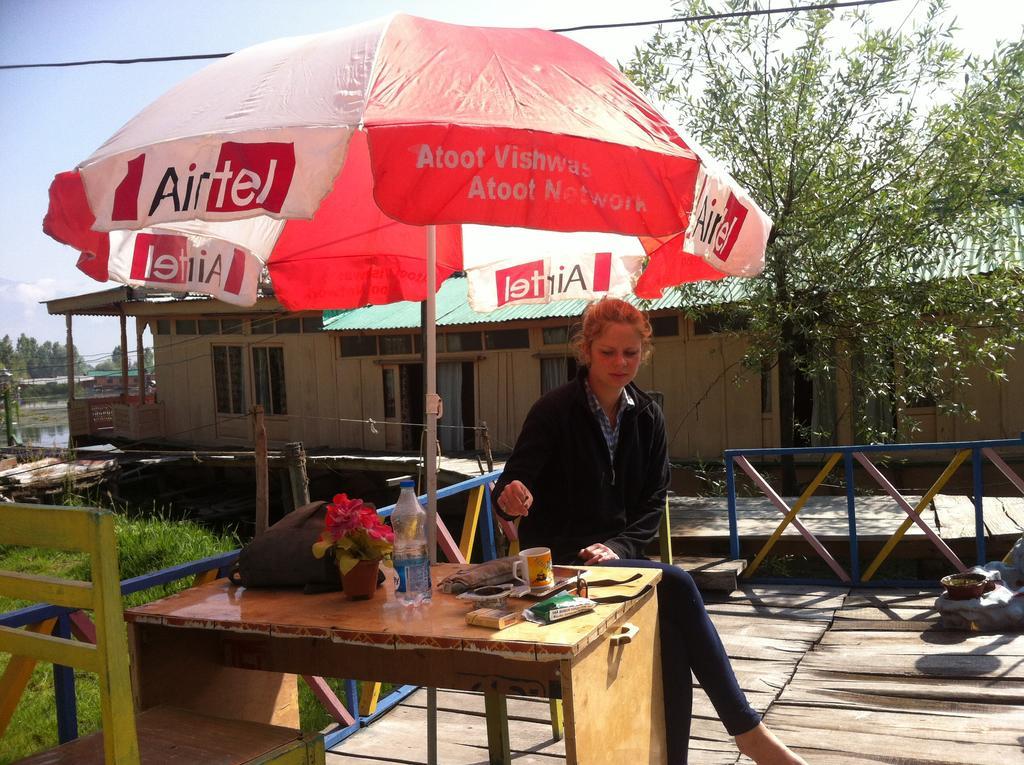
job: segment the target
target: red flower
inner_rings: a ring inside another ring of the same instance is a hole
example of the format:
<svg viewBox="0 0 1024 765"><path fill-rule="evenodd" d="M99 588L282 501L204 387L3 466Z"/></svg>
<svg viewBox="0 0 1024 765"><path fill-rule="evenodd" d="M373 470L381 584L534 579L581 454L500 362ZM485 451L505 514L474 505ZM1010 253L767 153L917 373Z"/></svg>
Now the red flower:
<svg viewBox="0 0 1024 765"><path fill-rule="evenodd" d="M336 548L336 554L347 566L357 559L376 559L390 555L394 540L393 530L378 515L373 505L367 504L360 499L349 499L346 494L338 494L327 506L324 531L313 547L314 556L320 557L331 547Z"/></svg>
<svg viewBox="0 0 1024 765"><path fill-rule="evenodd" d="M369 508L359 499L349 499L345 493L334 496L334 502L328 505L325 526L327 532L335 539L340 538L361 527L365 527L366 523L360 512L367 508L376 519L376 514L373 508Z"/></svg>
<svg viewBox="0 0 1024 765"><path fill-rule="evenodd" d="M373 539L394 542L394 531L381 519L373 505L367 505L362 500L348 499L348 495L340 494L335 496L334 502L327 506L326 532L335 541L350 535L358 529L362 529Z"/></svg>

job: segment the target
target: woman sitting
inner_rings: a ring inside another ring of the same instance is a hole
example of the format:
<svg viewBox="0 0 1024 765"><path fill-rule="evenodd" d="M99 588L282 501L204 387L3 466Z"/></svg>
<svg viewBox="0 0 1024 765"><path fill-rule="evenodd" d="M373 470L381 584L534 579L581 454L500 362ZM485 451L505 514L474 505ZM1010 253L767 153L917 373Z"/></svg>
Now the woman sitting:
<svg viewBox="0 0 1024 765"><path fill-rule="evenodd" d="M584 313L582 329L573 342L581 367L576 379L544 395L533 406L493 494L497 512L508 520L520 517L519 534L523 546L550 546L555 563L660 568L662 573L658 594L668 765L686 764L692 705L691 670L697 678L741 752L758 763L804 763L766 728L741 691L720 639L691 577L683 569L645 559L644 550L657 535L670 477L664 417L655 402L632 383L637 371L651 351L651 326L642 313L624 301L606 298L590 305Z"/></svg>

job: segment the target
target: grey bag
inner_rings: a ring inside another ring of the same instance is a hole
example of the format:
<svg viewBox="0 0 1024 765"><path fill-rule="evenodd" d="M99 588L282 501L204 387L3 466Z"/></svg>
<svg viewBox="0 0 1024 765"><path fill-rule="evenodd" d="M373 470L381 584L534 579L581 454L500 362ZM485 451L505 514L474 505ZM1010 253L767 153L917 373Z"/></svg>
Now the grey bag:
<svg viewBox="0 0 1024 765"><path fill-rule="evenodd" d="M232 583L251 588L303 587L307 593L341 590L340 574L333 555L328 554L319 560L312 555L312 547L323 531L326 514L326 502L318 501L304 506L289 513L242 549L235 568L229 577Z"/></svg>

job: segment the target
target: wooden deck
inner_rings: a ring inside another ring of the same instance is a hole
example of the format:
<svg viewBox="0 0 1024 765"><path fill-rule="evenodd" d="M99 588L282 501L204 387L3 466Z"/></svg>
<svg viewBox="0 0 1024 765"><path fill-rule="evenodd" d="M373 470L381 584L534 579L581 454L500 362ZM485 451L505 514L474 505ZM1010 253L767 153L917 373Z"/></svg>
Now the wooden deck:
<svg viewBox="0 0 1024 765"><path fill-rule="evenodd" d="M893 763L920 765L1024 762L1024 634L981 634L942 630L935 607L936 592L790 586L754 586L706 595L709 612L721 634L740 681L754 707L765 714L766 722L811 763ZM421 690L403 704L337 747L326 759L334 765L385 765L426 763L425 692ZM472 693L439 692L439 761L449 765L486 764L486 732L482 697ZM508 702L514 762L524 765L564 763L564 744L552 740L546 701L517 698ZM700 688L695 693L690 760L693 765L713 765L743 762Z"/></svg>
<svg viewBox="0 0 1024 765"><path fill-rule="evenodd" d="M727 502L724 497L684 497L670 494L670 519L674 550L692 554L720 554L727 550L729 532ZM957 552L972 552L975 542L975 513L971 497L938 494L922 513L923 519ZM858 541L867 548L878 547L888 539L908 516L889 496L858 496L856 506ZM1024 533L1024 497L984 497L984 520L987 544L1002 557L1016 539ZM823 543L844 546L849 540L846 496L813 496L796 517ZM737 498L737 523L744 554L751 555L772 534L784 517L767 498ZM917 556L931 551L939 555L917 524L912 524L895 552L906 550ZM779 543L778 550L811 549L791 524L786 529ZM907 496L907 501L914 507L921 497ZM796 498L785 499L791 507Z"/></svg>

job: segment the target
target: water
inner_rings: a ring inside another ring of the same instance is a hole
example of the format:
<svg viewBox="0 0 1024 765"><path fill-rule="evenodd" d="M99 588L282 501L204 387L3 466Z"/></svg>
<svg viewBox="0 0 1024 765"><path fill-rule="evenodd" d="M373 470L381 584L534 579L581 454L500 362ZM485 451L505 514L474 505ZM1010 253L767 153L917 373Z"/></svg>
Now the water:
<svg viewBox="0 0 1024 765"><path fill-rule="evenodd" d="M70 434L66 406L54 407L35 407L22 405L18 419L14 421L13 432L24 445L67 448ZM0 439L5 439L5 431L0 427Z"/></svg>
<svg viewBox="0 0 1024 765"><path fill-rule="evenodd" d="M426 516L424 511L413 491L413 482L409 480L402 480L400 495L391 518L394 531L393 563L399 579L396 595L397 600L407 605L415 605L431 599L431 585L425 526Z"/></svg>
<svg viewBox="0 0 1024 765"><path fill-rule="evenodd" d="M411 545L395 546L393 557L393 563L399 578L399 582L396 591L396 598L405 605L413 606L430 599L431 588L429 560L425 543Z"/></svg>

